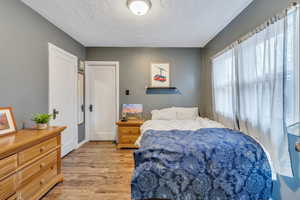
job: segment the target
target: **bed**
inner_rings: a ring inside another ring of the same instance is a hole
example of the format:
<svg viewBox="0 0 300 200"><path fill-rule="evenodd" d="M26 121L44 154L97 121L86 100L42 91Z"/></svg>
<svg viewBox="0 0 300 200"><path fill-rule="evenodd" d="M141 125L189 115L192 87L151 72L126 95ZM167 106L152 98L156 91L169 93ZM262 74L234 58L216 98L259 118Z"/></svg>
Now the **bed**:
<svg viewBox="0 0 300 200"><path fill-rule="evenodd" d="M264 148L255 139L240 132L229 129L218 123L204 118L197 117L196 119L190 120L178 120L173 118L166 120L148 120L141 128L142 135L136 143L140 146L140 149L134 152L135 168L132 180L132 200L158 199L177 200L233 200L268 200L271 198L273 173L270 158Z"/></svg>

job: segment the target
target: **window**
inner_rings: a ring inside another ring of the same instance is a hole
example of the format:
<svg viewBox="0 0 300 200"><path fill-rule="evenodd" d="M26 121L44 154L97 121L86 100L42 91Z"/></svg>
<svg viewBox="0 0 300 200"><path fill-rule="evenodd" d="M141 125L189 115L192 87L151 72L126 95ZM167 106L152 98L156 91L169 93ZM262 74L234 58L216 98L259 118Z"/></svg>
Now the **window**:
<svg viewBox="0 0 300 200"><path fill-rule="evenodd" d="M267 133L271 131L275 119L277 124L281 122L280 130L283 126L284 115L283 112L283 90L284 54L284 20L280 20L257 33L238 45L238 78L239 120L241 130L256 137L257 139L262 139L262 133Z"/></svg>
<svg viewBox="0 0 300 200"><path fill-rule="evenodd" d="M300 84L299 79L299 45L300 41L299 28L299 6L297 6L284 17L274 22L270 23L262 30L252 35L244 41L236 45L231 49L213 59L212 66L212 71L214 110L216 120L231 128L238 128L243 132L255 137L269 152L273 162L275 169L279 174L287 176L292 176L291 166L288 145L286 126L298 122L300 118L299 103Z"/></svg>
<svg viewBox="0 0 300 200"><path fill-rule="evenodd" d="M221 122L231 128L236 128L235 121L235 86L236 82L235 75L235 59L233 49L227 51L221 55L213 59L213 87L214 103L214 107L215 117Z"/></svg>

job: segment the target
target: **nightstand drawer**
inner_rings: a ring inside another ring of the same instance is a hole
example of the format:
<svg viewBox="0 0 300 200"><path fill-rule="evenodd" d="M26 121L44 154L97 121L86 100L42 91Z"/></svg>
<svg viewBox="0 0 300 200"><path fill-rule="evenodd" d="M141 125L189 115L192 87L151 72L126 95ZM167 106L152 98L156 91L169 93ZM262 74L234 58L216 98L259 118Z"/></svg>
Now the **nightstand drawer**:
<svg viewBox="0 0 300 200"><path fill-rule="evenodd" d="M120 139L119 143L124 144L134 144L138 138L140 136L136 136L132 135L134 136L123 135L119 137L121 138Z"/></svg>
<svg viewBox="0 0 300 200"><path fill-rule="evenodd" d="M135 135L139 136L140 134L140 128L138 127L119 127L119 132L120 134L125 136L126 135L130 136L131 135Z"/></svg>

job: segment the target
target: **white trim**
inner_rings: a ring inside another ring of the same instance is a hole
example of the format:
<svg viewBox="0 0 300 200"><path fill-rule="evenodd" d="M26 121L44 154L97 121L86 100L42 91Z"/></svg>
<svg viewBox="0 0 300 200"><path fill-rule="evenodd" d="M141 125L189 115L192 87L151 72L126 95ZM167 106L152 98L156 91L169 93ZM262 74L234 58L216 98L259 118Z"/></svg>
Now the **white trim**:
<svg viewBox="0 0 300 200"><path fill-rule="evenodd" d="M66 55L67 56L73 58L71 59L76 59L76 63L78 60L78 57L58 47L51 43L48 43L49 54L50 52L51 54L51 50L54 50ZM77 65L79 63L75 64ZM77 67L76 70L77 72Z"/></svg>
<svg viewBox="0 0 300 200"><path fill-rule="evenodd" d="M81 146L90 141L86 139L81 142L79 142L76 149L80 148Z"/></svg>
<svg viewBox="0 0 300 200"><path fill-rule="evenodd" d="M52 113L51 107L52 103L52 97L50 81L51 81L51 68L50 70L51 62L50 57L51 57L54 51L60 52L73 60L74 60L74 69L75 67L74 74L75 79L74 84L74 88L75 92L74 95L76 96L72 97L75 99L74 110L76 114L73 119L75 126L75 131L76 133L73 139L73 143L72 147L67 146L69 147L62 148L62 153L69 149L76 149L76 148L78 144L78 134L77 115L77 85L78 79L77 75L78 71L78 57L58 47L51 43L48 43L48 112L51 113Z"/></svg>
<svg viewBox="0 0 300 200"><path fill-rule="evenodd" d="M86 104L85 109L85 126L86 140L90 141L90 127L89 106L90 99L89 98L89 92L90 94L88 81L89 79L89 74L87 71L94 68L104 66L112 66L116 68L116 108L117 110L116 115L116 119L119 120L119 115L120 111L119 104L119 98L120 93L119 84L119 62L117 61L86 61L85 64L85 76L86 74L85 81L86 81L85 88L85 100ZM117 131L116 134L114 135L117 135Z"/></svg>
<svg viewBox="0 0 300 200"><path fill-rule="evenodd" d="M62 145L61 150L61 156L64 157L70 153L77 148L74 148L77 146L73 147L75 146L73 145L68 144L70 145L65 146L67 145Z"/></svg>

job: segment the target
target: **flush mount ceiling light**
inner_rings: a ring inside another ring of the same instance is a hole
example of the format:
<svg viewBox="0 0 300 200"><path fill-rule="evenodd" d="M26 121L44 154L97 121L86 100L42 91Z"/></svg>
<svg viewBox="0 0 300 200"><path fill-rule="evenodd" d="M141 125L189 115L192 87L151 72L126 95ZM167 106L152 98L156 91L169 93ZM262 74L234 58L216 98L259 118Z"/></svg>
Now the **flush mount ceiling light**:
<svg viewBox="0 0 300 200"><path fill-rule="evenodd" d="M139 16L147 14L147 13L150 9L152 5L150 0L127 0L127 5L130 10L136 15L140 15Z"/></svg>

